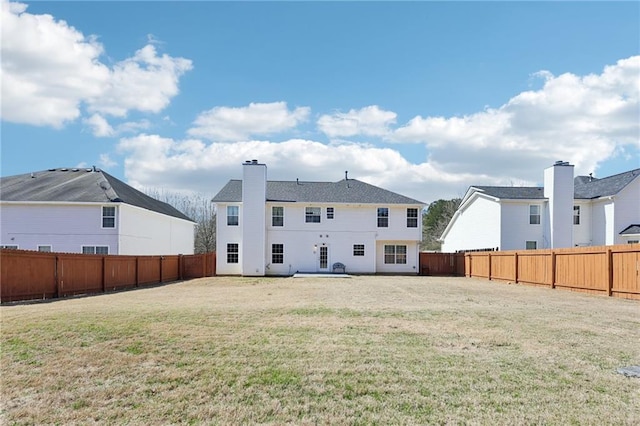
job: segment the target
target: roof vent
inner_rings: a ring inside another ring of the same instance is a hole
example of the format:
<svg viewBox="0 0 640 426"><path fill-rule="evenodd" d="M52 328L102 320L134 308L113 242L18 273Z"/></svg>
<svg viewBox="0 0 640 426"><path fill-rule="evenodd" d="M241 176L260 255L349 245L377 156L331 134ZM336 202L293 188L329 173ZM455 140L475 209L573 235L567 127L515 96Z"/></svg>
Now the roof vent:
<svg viewBox="0 0 640 426"><path fill-rule="evenodd" d="M65 172L69 170L66 168L61 168L60 171L61 171Z"/></svg>
<svg viewBox="0 0 640 426"><path fill-rule="evenodd" d="M345 180L348 180L348 171L345 171Z"/></svg>
<svg viewBox="0 0 640 426"><path fill-rule="evenodd" d="M256 159L254 159L250 161L252 162L250 163L254 164L258 164L258 160Z"/></svg>

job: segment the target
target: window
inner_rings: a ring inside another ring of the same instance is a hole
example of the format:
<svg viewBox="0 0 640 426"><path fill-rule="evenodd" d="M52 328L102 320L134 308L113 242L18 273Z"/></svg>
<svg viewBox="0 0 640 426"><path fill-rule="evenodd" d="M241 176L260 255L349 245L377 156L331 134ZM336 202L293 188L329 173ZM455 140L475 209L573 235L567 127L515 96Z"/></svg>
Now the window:
<svg viewBox="0 0 640 426"><path fill-rule="evenodd" d="M11 249L16 250L18 249L18 245L4 245L0 246L1 248L6 249Z"/></svg>
<svg viewBox="0 0 640 426"><path fill-rule="evenodd" d="M580 223L580 206L573 206L573 224L575 225L579 225Z"/></svg>
<svg viewBox="0 0 640 426"><path fill-rule="evenodd" d="M327 207L326 211L326 215L327 219L334 219L334 207Z"/></svg>
<svg viewBox="0 0 640 426"><path fill-rule="evenodd" d="M237 206L227 206L227 225L230 226L238 226L239 222L239 207Z"/></svg>
<svg viewBox="0 0 640 426"><path fill-rule="evenodd" d="M407 264L406 252L407 254L407 249L406 245L384 245L384 264Z"/></svg>
<svg viewBox="0 0 640 426"><path fill-rule="evenodd" d="M272 263L275 264L283 264L284 262L284 245L282 244L272 244Z"/></svg>
<svg viewBox="0 0 640 426"><path fill-rule="evenodd" d="M537 249L537 241L526 241L526 249L529 250L533 250Z"/></svg>
<svg viewBox="0 0 640 426"><path fill-rule="evenodd" d="M319 207L306 207L305 214L305 219L306 223L320 223L321 221L321 208Z"/></svg>
<svg viewBox="0 0 640 426"><path fill-rule="evenodd" d="M82 253L85 254L92 254L105 255L109 254L109 250L108 246L82 246Z"/></svg>
<svg viewBox="0 0 640 426"><path fill-rule="evenodd" d="M640 240L628 240L628 242L626 243L631 244L636 244L640 243Z"/></svg>
<svg viewBox="0 0 640 426"><path fill-rule="evenodd" d="M284 207L278 206L273 206L272 209L272 226L276 227L280 227L284 226Z"/></svg>
<svg viewBox="0 0 640 426"><path fill-rule="evenodd" d="M529 208L529 223L532 224L540 224L540 206L538 205L530 205Z"/></svg>
<svg viewBox="0 0 640 426"><path fill-rule="evenodd" d="M50 245L38 245L38 251L41 252L51 252L52 250L52 246Z"/></svg>
<svg viewBox="0 0 640 426"><path fill-rule="evenodd" d="M232 264L237 264L239 261L239 245L236 243L228 243L227 246L227 263Z"/></svg>
<svg viewBox="0 0 640 426"><path fill-rule="evenodd" d="M105 228L115 228L115 212L116 208L114 207L102 207L102 227Z"/></svg>
<svg viewBox="0 0 640 426"><path fill-rule="evenodd" d="M418 226L418 209L416 208L407 208L407 227L410 228L417 228Z"/></svg>
<svg viewBox="0 0 640 426"><path fill-rule="evenodd" d="M388 227L388 225L389 213L388 208L378 208L377 211L377 226L380 227Z"/></svg>
<svg viewBox="0 0 640 426"><path fill-rule="evenodd" d="M364 244L354 244L353 247L353 256L364 256L365 254L365 248Z"/></svg>

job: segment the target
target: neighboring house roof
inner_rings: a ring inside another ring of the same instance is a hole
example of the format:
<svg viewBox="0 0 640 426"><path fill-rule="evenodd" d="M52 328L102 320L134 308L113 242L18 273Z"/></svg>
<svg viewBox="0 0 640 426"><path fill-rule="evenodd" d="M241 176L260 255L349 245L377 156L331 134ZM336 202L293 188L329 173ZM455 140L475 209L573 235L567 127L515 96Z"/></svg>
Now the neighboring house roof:
<svg viewBox="0 0 640 426"><path fill-rule="evenodd" d="M292 202L344 203L381 204L410 204L423 205L423 202L353 179L346 179L336 182L281 181L267 181L266 195L267 201ZM213 198L212 202L242 202L242 180L230 180Z"/></svg>
<svg viewBox="0 0 640 426"><path fill-rule="evenodd" d="M640 175L640 168L615 175L599 179L588 176L578 176L574 178L574 199L591 199L608 196L615 195ZM512 187L490 186L472 186L469 192L479 191L487 195L500 199L545 199L544 194L544 188L540 187Z"/></svg>
<svg viewBox="0 0 640 426"><path fill-rule="evenodd" d="M632 224L619 233L621 235L640 235L640 224Z"/></svg>
<svg viewBox="0 0 640 426"><path fill-rule="evenodd" d="M614 195L619 192L636 178L640 175L640 168L636 169L604 178L587 180L583 179L577 179L582 177L574 178L575 198L586 199L590 199L607 196Z"/></svg>
<svg viewBox="0 0 640 426"><path fill-rule="evenodd" d="M510 187L488 186L475 186L472 188L475 188L490 196L502 199L544 199L544 191L542 187Z"/></svg>
<svg viewBox="0 0 640 426"><path fill-rule="evenodd" d="M101 203L120 202L181 219L192 221L189 217L170 205L155 199L141 192L103 171L98 169L88 168L60 168L0 178L0 201L29 202L90 202Z"/></svg>

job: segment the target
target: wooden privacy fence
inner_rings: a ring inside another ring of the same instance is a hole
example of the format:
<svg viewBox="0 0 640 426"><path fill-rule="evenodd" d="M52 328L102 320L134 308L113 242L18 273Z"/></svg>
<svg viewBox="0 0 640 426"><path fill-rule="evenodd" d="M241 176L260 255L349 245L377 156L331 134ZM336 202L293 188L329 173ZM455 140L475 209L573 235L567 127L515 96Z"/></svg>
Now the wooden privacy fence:
<svg viewBox="0 0 640 426"><path fill-rule="evenodd" d="M134 288L185 279L197 278L215 275L215 253L192 255L147 256L103 255L92 255L61 253L48 253L2 249L0 253L0 301L5 302L38 299L48 299L83 294L99 293Z"/></svg>
<svg viewBox="0 0 640 426"><path fill-rule="evenodd" d="M465 272L465 260L464 253L444 253L420 252L419 255L420 275L445 276L464 276Z"/></svg>
<svg viewBox="0 0 640 426"><path fill-rule="evenodd" d="M465 276L470 277L479 277L494 280L545 286L605 295L640 300L640 244L574 248L566 249L531 250L517 251L479 252L465 253Z"/></svg>

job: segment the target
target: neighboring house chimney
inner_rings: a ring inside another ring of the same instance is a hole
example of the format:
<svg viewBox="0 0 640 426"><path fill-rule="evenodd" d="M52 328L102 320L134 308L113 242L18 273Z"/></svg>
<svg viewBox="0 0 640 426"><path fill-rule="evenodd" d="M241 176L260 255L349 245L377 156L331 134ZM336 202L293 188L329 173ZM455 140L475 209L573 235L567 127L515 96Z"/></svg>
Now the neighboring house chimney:
<svg viewBox="0 0 640 426"><path fill-rule="evenodd" d="M265 276L266 249L266 180L267 168L265 164L260 164L256 159L243 163L242 204L241 211L242 243L240 248L242 261L242 274L246 276Z"/></svg>
<svg viewBox="0 0 640 426"><path fill-rule="evenodd" d="M573 247L573 216L574 194L574 166L567 162L557 161L554 165L544 170L544 195L548 200L548 219L544 225L545 233L549 241L550 248Z"/></svg>

